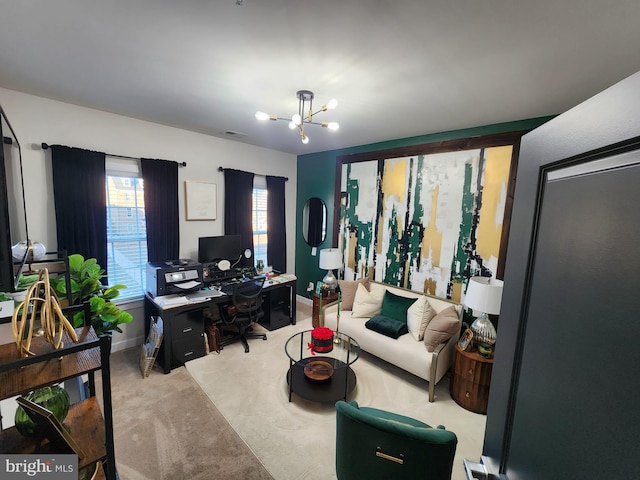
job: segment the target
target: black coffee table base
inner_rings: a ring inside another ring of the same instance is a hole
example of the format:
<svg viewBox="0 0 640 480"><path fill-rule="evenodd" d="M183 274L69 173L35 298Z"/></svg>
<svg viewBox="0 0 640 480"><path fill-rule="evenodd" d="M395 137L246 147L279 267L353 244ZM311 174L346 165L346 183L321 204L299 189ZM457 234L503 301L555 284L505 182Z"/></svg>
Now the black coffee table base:
<svg viewBox="0 0 640 480"><path fill-rule="evenodd" d="M287 381L289 385L289 402L291 402L293 392L305 399L318 402L334 402L341 399L346 401L347 395L354 390L356 383L356 376L352 369L343 362L330 358L326 358L327 361L335 366L333 374L330 379L319 381L311 380L305 375L304 370L305 366L311 361L324 360L325 358L321 356L314 356L292 364L287 374Z"/></svg>

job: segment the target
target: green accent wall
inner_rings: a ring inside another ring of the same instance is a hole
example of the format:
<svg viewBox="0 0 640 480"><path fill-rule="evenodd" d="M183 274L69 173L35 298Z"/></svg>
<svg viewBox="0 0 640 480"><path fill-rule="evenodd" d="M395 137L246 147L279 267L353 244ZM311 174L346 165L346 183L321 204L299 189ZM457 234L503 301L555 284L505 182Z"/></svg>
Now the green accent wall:
<svg viewBox="0 0 640 480"><path fill-rule="evenodd" d="M451 140L517 131L531 130L550 120L553 116L543 117L425 135L370 144L298 156L297 161L296 238L295 273L298 277L297 294L308 297L306 289L309 282L315 283L323 278L326 272L318 268L318 253L313 257L311 247L305 242L301 231L303 207L310 197L322 198L327 207L327 234L324 243L317 247L317 253L321 249L337 246L332 244L334 217L334 192L336 177L336 159L342 156Z"/></svg>

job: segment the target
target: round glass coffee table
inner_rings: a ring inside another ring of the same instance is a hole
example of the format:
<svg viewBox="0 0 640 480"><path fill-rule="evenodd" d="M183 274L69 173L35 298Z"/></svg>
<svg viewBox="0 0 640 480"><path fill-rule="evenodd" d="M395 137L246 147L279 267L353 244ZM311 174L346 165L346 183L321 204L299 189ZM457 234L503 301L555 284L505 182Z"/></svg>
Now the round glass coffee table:
<svg viewBox="0 0 640 480"><path fill-rule="evenodd" d="M352 392L356 384L356 376L350 366L360 357L361 350L359 345L353 338L341 333L334 333L333 347L330 352L317 353L312 348L311 330L296 333L286 341L285 351L290 361L290 367L287 373L287 381L289 385L289 402L291 402L293 392L308 400L320 402L332 402L342 399L346 401L347 395Z"/></svg>

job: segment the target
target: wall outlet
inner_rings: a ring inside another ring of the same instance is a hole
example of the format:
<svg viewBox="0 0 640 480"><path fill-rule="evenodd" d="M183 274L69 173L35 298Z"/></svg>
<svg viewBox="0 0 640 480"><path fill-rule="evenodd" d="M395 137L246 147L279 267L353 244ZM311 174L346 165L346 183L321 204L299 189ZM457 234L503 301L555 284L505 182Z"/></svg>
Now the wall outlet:
<svg viewBox="0 0 640 480"><path fill-rule="evenodd" d="M314 290L314 286L313 282L309 282L307 289L308 292Z"/></svg>

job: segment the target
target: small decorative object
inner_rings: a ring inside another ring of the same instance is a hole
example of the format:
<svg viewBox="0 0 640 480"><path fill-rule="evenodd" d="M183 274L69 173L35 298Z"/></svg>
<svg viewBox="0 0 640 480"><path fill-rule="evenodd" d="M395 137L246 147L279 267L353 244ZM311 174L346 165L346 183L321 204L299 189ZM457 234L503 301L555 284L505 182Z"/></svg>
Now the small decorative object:
<svg viewBox="0 0 640 480"><path fill-rule="evenodd" d="M477 346L479 355L485 358L492 358L493 356L493 348L491 347L486 346L482 344L478 344Z"/></svg>
<svg viewBox="0 0 640 480"><path fill-rule="evenodd" d="M338 301L337 307L336 328L336 334L334 340L334 344L338 344L340 343L340 339L338 335L339 331L340 313L341 297L341 293L342 292L338 291L338 296L337 303Z"/></svg>
<svg viewBox="0 0 640 480"><path fill-rule="evenodd" d="M262 259L258 259L256 263L256 272L259 276L260 275L263 273L264 269L264 262Z"/></svg>
<svg viewBox="0 0 640 480"><path fill-rule="evenodd" d="M56 349L63 348L63 334L65 330L73 342L77 342L77 335L73 327L64 315L53 288L50 286L48 270L45 268L40 271L37 282L32 285L27 292L26 297L15 309L12 316L12 329L14 338L21 356L35 355L30 351L35 321L39 320L45 339Z"/></svg>
<svg viewBox="0 0 640 480"><path fill-rule="evenodd" d="M329 362L322 360L312 360L305 366L304 371L305 377L311 380L319 382L329 380L333 374L334 370L332 366Z"/></svg>
<svg viewBox="0 0 640 480"><path fill-rule="evenodd" d="M333 344L334 332L330 329L326 327L317 327L312 330L311 335L312 341L310 345L312 353L327 353L333 351Z"/></svg>
<svg viewBox="0 0 640 480"><path fill-rule="evenodd" d="M43 438L48 439L51 445L55 447L56 451L74 453L81 459L86 456L67 429L52 411L24 397L18 397L16 400L19 405L24 408L26 413L37 426L36 432L41 443Z"/></svg>
<svg viewBox="0 0 640 480"><path fill-rule="evenodd" d="M38 261L43 259L46 254L46 246L40 242L27 240L25 241L21 241L12 246L12 256L15 261L20 262L22 261L27 251L27 262L32 261Z"/></svg>
<svg viewBox="0 0 640 480"><path fill-rule="evenodd" d="M70 398L68 392L58 385L54 385L41 388L23 396L26 399L51 411L58 421L62 423L68 414L70 403ZM15 425L18 432L25 436L36 436L45 433L39 431L38 425L33 421L22 406L18 406L15 415Z"/></svg>
<svg viewBox="0 0 640 480"><path fill-rule="evenodd" d="M459 340L458 343L459 348L464 351L468 350L471 346L473 338L473 331L469 328L467 328L462 335Z"/></svg>

